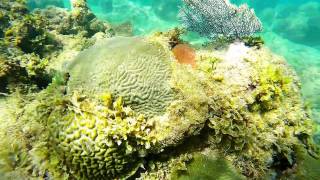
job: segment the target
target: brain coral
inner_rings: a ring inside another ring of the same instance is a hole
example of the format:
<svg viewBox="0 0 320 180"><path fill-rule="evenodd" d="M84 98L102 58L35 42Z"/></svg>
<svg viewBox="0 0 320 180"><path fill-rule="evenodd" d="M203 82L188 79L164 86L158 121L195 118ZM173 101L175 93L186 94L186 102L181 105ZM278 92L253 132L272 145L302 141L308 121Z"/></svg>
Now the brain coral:
<svg viewBox="0 0 320 180"><path fill-rule="evenodd" d="M82 96L75 92L73 95L65 99L66 103L56 107L52 112L49 118L50 130L52 136L51 140L54 149L59 155L65 165L72 175L86 179L103 179L124 178L128 177L134 173L141 163L141 158L145 156L147 151L154 142L154 138L150 134L150 127L143 115L137 115L128 107L124 107L122 103L122 98L113 100L110 93L104 94L101 98L99 103L86 97Z"/></svg>
<svg viewBox="0 0 320 180"><path fill-rule="evenodd" d="M69 66L70 78L68 85L71 91L76 89L80 89L88 94L94 94L108 91L117 96L122 96L126 105L131 106L135 111L140 112L149 116L158 115L164 112L166 108L173 98L173 93L169 85L169 81L171 72L168 55L163 48L159 45L146 42L138 38L132 38L119 37L109 39L97 44L89 49L83 52L75 59L74 63Z"/></svg>

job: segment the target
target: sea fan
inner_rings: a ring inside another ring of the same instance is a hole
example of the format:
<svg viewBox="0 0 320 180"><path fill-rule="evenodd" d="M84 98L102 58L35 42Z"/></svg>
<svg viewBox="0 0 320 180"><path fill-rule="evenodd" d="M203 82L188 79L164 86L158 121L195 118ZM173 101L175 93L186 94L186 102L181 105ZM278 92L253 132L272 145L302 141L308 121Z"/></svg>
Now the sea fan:
<svg viewBox="0 0 320 180"><path fill-rule="evenodd" d="M251 9L245 4L238 7L230 3L229 0L183 0L184 4L180 11L179 16L183 26L187 28L187 30L193 31L198 33L202 36L212 39L222 35L222 36L234 38L239 38L251 35L262 30L262 25L259 19L255 14L253 9Z"/></svg>

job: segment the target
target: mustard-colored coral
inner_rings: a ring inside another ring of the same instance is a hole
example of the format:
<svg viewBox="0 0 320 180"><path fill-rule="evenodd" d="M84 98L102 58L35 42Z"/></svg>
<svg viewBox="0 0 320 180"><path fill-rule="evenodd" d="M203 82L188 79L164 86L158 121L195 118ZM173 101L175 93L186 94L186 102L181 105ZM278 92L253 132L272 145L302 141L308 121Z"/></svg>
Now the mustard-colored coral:
<svg viewBox="0 0 320 180"><path fill-rule="evenodd" d="M75 92L71 98L63 105L56 107L49 117L50 130L52 134L52 140L56 145L55 149L64 161L63 163L67 166L75 177L79 177L87 179L116 178L123 178L129 176L136 171L141 162L141 158L145 157L152 144L155 144L156 139L150 135L152 124L148 123L142 114L138 115L129 108L123 106L123 101L121 97L113 101L110 94L104 94L99 102L95 102Z"/></svg>

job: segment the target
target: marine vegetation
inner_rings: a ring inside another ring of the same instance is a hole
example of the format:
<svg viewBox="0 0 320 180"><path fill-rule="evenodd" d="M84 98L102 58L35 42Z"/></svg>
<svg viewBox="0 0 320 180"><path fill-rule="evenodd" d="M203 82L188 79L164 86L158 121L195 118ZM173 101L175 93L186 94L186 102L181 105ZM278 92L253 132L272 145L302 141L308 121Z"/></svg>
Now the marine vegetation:
<svg viewBox="0 0 320 180"><path fill-rule="evenodd" d="M276 55L261 44L259 48L246 45L242 42L234 42L221 49L196 48L180 39L181 32L177 29L147 37L114 37L106 31L105 27L96 31L87 25L99 21L92 17L85 0L73 1L73 9L69 11L53 8L36 11L30 14L47 19L40 29L51 34L62 46L47 53L45 48L39 48L37 52L26 53L18 46L7 44L2 40L6 47L14 46L12 51L1 47L0 80L6 82L2 90L12 86L11 91L1 92L0 105L0 178L5 179L208 179L270 179L315 178L319 177L319 147L313 142L314 126L300 92L300 82L295 73L281 56ZM49 80L40 88L31 89L32 82L37 85L39 78L49 74ZM54 24L58 20L71 23L64 27ZM12 81L22 83L28 91L23 91ZM189 54L179 55L179 51L188 51Z"/></svg>
<svg viewBox="0 0 320 180"><path fill-rule="evenodd" d="M81 1L74 5L73 11L69 12L55 7L41 11L37 11L30 12L26 6L26 1L5 0L0 2L0 47L1 57L0 76L1 92L11 92L18 88L25 92L39 90L44 88L50 83L52 76L51 67L54 61L61 56L66 56L72 51L79 51L89 45L94 43L97 38L90 38L97 33L107 36L106 30L109 26L101 21L97 20L93 14L88 9L85 3ZM81 19L75 17L75 11L80 11L81 8ZM74 34L80 34L75 37ZM71 40L76 42L72 44Z"/></svg>

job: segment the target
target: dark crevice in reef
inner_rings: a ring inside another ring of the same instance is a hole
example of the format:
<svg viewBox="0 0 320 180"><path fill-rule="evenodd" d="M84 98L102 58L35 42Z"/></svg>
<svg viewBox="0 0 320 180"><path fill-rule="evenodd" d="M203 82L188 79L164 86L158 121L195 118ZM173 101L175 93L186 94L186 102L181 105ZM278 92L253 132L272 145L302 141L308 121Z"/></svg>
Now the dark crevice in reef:
<svg viewBox="0 0 320 180"><path fill-rule="evenodd" d="M27 71L23 68L19 67L12 72L13 73L9 73L5 76L0 78L0 92L3 93L10 93L10 91L17 90L16 88L18 88L23 91L28 90L28 89L24 88L28 85L33 86L34 91L35 90L41 90L47 88L48 86L52 81L53 74L49 73L41 73L41 75L33 76L29 76ZM11 87L13 84L15 88Z"/></svg>
<svg viewBox="0 0 320 180"><path fill-rule="evenodd" d="M183 154L191 154L195 152L199 152L204 149L210 146L209 145L209 144L203 142L208 142L208 137L210 129L206 126L201 130L201 131L199 135L186 138L180 145L168 147L164 149L164 151L158 154L150 154L145 158L144 159L143 164L146 169L142 168L139 168L137 172L131 177L130 176L129 180L133 180L140 177L140 175L148 170L148 162L168 162L169 159L174 157L178 157Z"/></svg>
<svg viewBox="0 0 320 180"><path fill-rule="evenodd" d="M296 157L292 154L291 153L292 161L293 162L289 162L288 158L286 157L282 154L275 154L273 158L273 163L270 169L274 169L276 173L276 179L278 179L282 177L284 172L289 170L293 168L296 163Z"/></svg>

